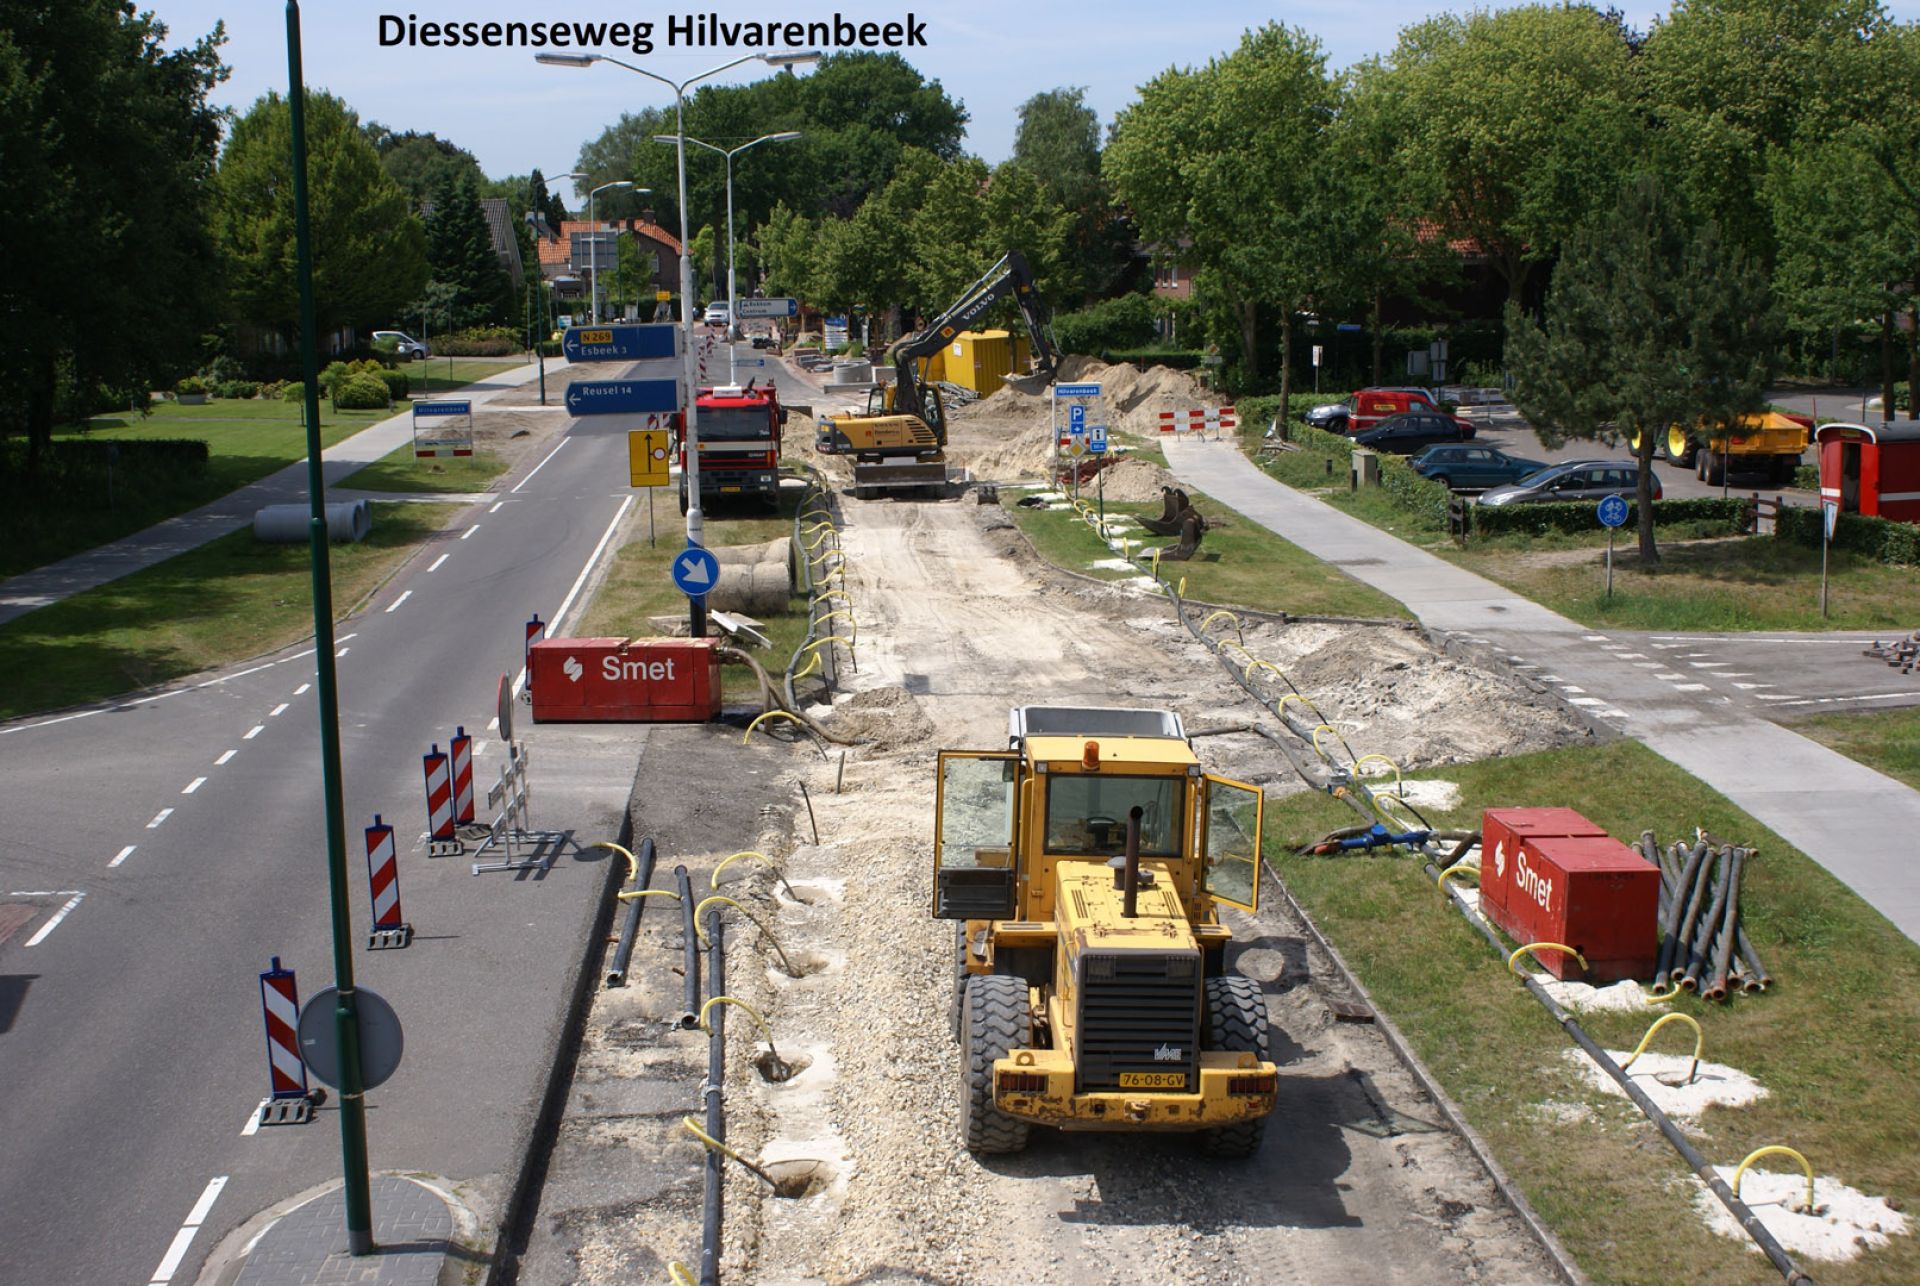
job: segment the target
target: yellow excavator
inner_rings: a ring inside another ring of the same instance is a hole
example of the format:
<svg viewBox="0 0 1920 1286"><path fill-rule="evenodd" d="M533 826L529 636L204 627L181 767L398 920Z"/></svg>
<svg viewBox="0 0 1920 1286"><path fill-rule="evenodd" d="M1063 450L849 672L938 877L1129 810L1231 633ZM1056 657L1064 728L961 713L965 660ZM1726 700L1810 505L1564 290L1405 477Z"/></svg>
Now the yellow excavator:
<svg viewBox="0 0 1920 1286"><path fill-rule="evenodd" d="M1060 361L1048 327L1049 314L1025 257L1016 251L1010 252L964 292L956 303L918 332L901 340L889 352L896 373L893 383L871 389L866 414L823 417L816 424L816 450L823 454L849 454L855 456L854 492L857 497L901 488L943 492L948 483L946 412L939 388L925 378L931 358L1007 296L1015 299L1032 339L1037 376L1051 384Z"/></svg>

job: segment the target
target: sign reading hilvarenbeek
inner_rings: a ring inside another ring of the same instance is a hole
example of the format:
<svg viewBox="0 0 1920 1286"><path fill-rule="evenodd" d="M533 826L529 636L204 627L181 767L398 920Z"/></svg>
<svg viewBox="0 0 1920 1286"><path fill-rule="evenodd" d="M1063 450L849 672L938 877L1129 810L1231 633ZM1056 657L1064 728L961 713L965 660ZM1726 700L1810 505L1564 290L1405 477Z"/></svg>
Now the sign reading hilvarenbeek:
<svg viewBox="0 0 1920 1286"><path fill-rule="evenodd" d="M608 22L561 20L514 21L422 20L415 14L381 14L378 18L378 42L381 47L434 48L480 47L594 51L605 48L650 55L659 47L670 49L759 49L770 50L816 48L862 49L927 47L926 23L908 11L899 22L849 21L836 12L825 20L728 21L713 12L669 14L664 21Z"/></svg>

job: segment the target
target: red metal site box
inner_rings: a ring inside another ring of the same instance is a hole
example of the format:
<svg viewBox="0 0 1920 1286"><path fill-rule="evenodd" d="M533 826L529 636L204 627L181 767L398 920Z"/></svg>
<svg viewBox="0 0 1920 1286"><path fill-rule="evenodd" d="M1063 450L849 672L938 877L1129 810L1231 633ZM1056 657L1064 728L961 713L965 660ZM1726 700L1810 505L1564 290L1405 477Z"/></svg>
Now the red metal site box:
<svg viewBox="0 0 1920 1286"><path fill-rule="evenodd" d="M636 638L554 638L534 643L529 652L529 681L533 717L536 722L594 721L645 722L711 720L720 714L722 686L716 639Z"/></svg>
<svg viewBox="0 0 1920 1286"><path fill-rule="evenodd" d="M1606 836L1606 831L1572 809L1561 807L1490 808L1483 812L1480 889L1482 910L1491 918L1493 909L1506 907L1512 902L1517 854L1526 841L1547 837L1582 836Z"/></svg>
<svg viewBox="0 0 1920 1286"><path fill-rule="evenodd" d="M1519 943L1552 942L1574 947L1588 962L1583 975L1578 962L1561 952L1542 951L1536 959L1553 976L1599 982L1650 978L1657 960L1660 871L1636 851L1607 836L1545 836L1524 839L1508 857L1508 901L1489 910L1488 917Z"/></svg>

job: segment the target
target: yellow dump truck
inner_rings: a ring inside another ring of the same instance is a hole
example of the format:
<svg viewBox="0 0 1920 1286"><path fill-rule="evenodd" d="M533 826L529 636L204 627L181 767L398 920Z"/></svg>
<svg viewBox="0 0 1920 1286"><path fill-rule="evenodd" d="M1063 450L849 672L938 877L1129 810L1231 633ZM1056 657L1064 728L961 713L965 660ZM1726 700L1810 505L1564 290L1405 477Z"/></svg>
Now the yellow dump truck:
<svg viewBox="0 0 1920 1286"><path fill-rule="evenodd" d="M1684 468L1693 468L1698 478L1715 486L1724 482L1729 474L1763 474L1770 486L1790 482L1811 439L1812 419L1770 411L1739 418L1731 433L1671 426L1664 439L1655 443L1655 453Z"/></svg>
<svg viewBox="0 0 1920 1286"><path fill-rule="evenodd" d="M1018 1152L1035 1124L1074 1130L1194 1132L1215 1156L1247 1156L1256 1150L1278 1092L1264 996L1257 984L1227 968L1231 930L1219 921L1218 905L1257 909L1262 797L1258 788L1204 772L1176 714L1150 709L1026 706L1011 711L1008 750L941 752L938 758L933 916L956 921L954 1028L964 1052L960 1121L966 1147L977 1153Z"/></svg>

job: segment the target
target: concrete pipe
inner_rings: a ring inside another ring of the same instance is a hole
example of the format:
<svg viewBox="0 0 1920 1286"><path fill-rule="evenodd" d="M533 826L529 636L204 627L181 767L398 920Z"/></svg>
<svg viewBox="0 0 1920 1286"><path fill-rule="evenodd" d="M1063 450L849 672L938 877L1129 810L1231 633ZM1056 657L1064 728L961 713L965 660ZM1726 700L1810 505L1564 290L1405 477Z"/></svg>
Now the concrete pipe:
<svg viewBox="0 0 1920 1286"><path fill-rule="evenodd" d="M294 543L307 541L310 510L305 504L268 505L255 513L253 532L256 541L268 543ZM327 504L325 508L328 535L331 541L356 543L366 538L371 528L371 505L365 500Z"/></svg>
<svg viewBox="0 0 1920 1286"><path fill-rule="evenodd" d="M843 360L834 362L829 383L839 385L864 385L873 383L873 367L871 362L863 360Z"/></svg>
<svg viewBox="0 0 1920 1286"><path fill-rule="evenodd" d="M783 563L766 562L750 565L721 565L715 585L706 598L709 609L742 613L761 618L785 608L790 595L787 565Z"/></svg>

